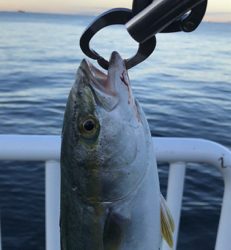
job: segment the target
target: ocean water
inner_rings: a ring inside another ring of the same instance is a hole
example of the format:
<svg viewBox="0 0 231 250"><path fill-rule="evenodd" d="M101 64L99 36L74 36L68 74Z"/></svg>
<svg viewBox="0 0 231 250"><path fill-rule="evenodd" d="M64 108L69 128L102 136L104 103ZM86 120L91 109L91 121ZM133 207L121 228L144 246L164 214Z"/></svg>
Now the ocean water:
<svg viewBox="0 0 231 250"><path fill-rule="evenodd" d="M129 73L135 95L140 102L147 116L152 134L157 136L170 137L188 137L210 139L231 148L231 59L231 25L227 23L202 23L194 33L157 34L157 46L155 52L145 62L130 70ZM23 13L0 13L0 134L53 134L60 135L62 126L63 115L68 94L74 80L76 71L81 60L85 57L78 46L79 39L83 31L94 17L79 16L49 15ZM42 163L9 162L0 162L0 203L2 226L3 250L45 250L44 211L44 167ZM189 164L187 169L178 247L179 250L213 250L214 246L221 204L223 189L223 182L220 174L214 167L208 166L201 167L195 164ZM123 57L129 57L134 53L138 45L131 40L122 26L108 27L98 34L91 43L93 48L108 58L113 49L119 51ZM159 167L161 190L165 193L168 169L165 165Z"/></svg>

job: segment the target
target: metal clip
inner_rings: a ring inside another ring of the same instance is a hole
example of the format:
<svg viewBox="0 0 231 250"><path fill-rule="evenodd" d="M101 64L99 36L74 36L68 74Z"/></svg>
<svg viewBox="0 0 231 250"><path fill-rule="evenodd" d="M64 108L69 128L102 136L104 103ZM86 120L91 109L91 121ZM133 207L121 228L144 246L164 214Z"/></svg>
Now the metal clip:
<svg viewBox="0 0 231 250"><path fill-rule="evenodd" d="M90 48L90 41L97 32L103 28L110 25L119 24L126 24L132 17L132 12L130 9L122 8L115 8L117 9L112 9L102 14L85 30L80 39L80 46L83 52L89 57L97 61L101 67L107 70L109 66L109 62L101 56L94 50ZM155 36L154 36L142 43L139 43L138 51L134 56L128 59L125 59L125 64L128 70L129 69L140 63L150 56L154 50L156 45L156 40Z"/></svg>

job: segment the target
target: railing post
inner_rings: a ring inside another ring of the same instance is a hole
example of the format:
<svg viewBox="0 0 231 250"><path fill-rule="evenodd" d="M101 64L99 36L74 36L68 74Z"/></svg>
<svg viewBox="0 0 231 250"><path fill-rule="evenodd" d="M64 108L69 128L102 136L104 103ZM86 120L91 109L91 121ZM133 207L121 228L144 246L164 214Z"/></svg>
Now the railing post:
<svg viewBox="0 0 231 250"><path fill-rule="evenodd" d="M1 224L1 210L0 212L0 250L2 250L2 237Z"/></svg>
<svg viewBox="0 0 231 250"><path fill-rule="evenodd" d="M174 238L174 245L172 249L168 247L168 246L165 241L163 241L162 246L162 250L175 250L177 245L177 241L179 229L179 224L180 220L181 210L182 201L184 184L185 172L186 167L185 163L179 162L178 163L174 163L170 164L169 171L168 183L167 196L167 203L173 217L175 225Z"/></svg>
<svg viewBox="0 0 231 250"><path fill-rule="evenodd" d="M55 161L48 161L44 164L46 164L45 171L45 207L46 229L46 250L59 250L60 248L60 239L59 224L60 202L60 166L59 162Z"/></svg>
<svg viewBox="0 0 231 250"><path fill-rule="evenodd" d="M227 168L223 170L224 184L224 193L220 217L216 241L215 250L223 250L230 249L231 229L231 168L227 166Z"/></svg>

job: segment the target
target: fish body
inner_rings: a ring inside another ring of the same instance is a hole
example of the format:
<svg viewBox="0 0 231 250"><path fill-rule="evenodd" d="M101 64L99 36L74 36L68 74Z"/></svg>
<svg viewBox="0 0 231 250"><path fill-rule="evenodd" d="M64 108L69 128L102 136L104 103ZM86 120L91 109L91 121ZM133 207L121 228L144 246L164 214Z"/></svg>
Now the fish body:
<svg viewBox="0 0 231 250"><path fill-rule="evenodd" d="M159 182L156 161L153 152L153 145L148 124L144 114L139 104L135 99L132 93L128 76L123 60L118 53L113 52L109 63L108 75L104 74L84 59L78 70L75 82L69 95L65 112L62 136L61 159L61 217L60 221L61 233L61 250L159 250L161 237L160 228L160 195Z"/></svg>

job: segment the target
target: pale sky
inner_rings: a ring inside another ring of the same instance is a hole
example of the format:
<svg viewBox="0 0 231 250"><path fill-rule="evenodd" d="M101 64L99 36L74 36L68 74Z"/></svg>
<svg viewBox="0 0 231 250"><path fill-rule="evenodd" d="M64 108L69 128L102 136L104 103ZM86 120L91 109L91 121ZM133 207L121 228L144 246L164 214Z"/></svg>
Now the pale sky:
<svg viewBox="0 0 231 250"><path fill-rule="evenodd" d="M132 7L132 0L65 0L67 1L59 0L0 0L0 11L15 11L20 10L36 12L66 13L72 13L70 14L81 13L97 13L97 14L110 8L119 7ZM231 21L231 0L208 0L208 5L206 19L213 19L213 18L217 19L222 18L226 20ZM220 13L219 15L214 13Z"/></svg>

